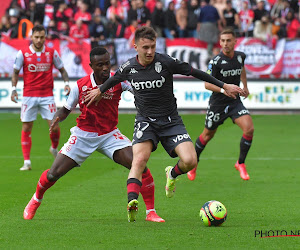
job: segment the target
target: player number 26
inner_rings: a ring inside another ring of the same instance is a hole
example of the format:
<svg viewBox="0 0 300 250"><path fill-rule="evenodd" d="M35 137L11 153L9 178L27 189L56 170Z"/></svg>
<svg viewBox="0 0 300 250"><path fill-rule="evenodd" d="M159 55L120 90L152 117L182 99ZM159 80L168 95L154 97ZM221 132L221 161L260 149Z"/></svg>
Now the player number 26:
<svg viewBox="0 0 300 250"><path fill-rule="evenodd" d="M207 114L207 119L211 121L215 122L219 121L220 117L220 113L215 113L211 111Z"/></svg>

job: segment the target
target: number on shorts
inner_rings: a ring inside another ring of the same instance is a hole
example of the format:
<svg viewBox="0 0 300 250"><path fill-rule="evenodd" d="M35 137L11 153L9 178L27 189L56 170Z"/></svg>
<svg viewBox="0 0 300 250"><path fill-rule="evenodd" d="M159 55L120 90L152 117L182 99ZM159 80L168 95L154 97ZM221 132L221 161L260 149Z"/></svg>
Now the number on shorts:
<svg viewBox="0 0 300 250"><path fill-rule="evenodd" d="M27 109L27 104L22 104L22 113L25 113Z"/></svg>
<svg viewBox="0 0 300 250"><path fill-rule="evenodd" d="M212 111L210 111L207 115L207 120L215 122L218 122L220 118L220 113L215 113Z"/></svg>
<svg viewBox="0 0 300 250"><path fill-rule="evenodd" d="M147 122L139 122L135 128L135 129L140 131L144 131L149 127L149 123Z"/></svg>
<svg viewBox="0 0 300 250"><path fill-rule="evenodd" d="M128 138L119 132L116 133L112 135L116 138L114 139L120 139L123 140Z"/></svg>
<svg viewBox="0 0 300 250"><path fill-rule="evenodd" d="M69 144L75 144L77 139L77 137L75 136L71 136L70 141L69 139Z"/></svg>
<svg viewBox="0 0 300 250"><path fill-rule="evenodd" d="M56 111L56 107L55 103L51 103L53 104L49 104L48 106L51 113L55 113Z"/></svg>

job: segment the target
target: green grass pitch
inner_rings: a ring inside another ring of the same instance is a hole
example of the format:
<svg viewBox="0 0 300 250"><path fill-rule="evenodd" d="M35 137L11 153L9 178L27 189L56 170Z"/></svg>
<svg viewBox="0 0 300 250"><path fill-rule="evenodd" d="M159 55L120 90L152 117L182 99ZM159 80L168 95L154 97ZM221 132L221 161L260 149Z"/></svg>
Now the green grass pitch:
<svg viewBox="0 0 300 250"><path fill-rule="evenodd" d="M22 216L24 208L34 192L40 174L51 166L53 159L49 152L50 141L46 122L39 117L34 124L32 139L33 143L31 157L33 170L22 172L18 170L23 164L20 142L21 123L18 114L0 113L1 130L0 159L0 249L295 249L300 248L300 237L285 237L261 238L260 232L270 234L300 233L299 214L300 201L299 184L300 174L299 115L253 115L255 130L254 140L246 162L250 177L250 181L243 181L233 166L238 157L241 132L229 119L219 129L214 139L207 146L199 163L197 179L193 182L189 181L186 176L180 176L175 196L171 199L165 198L165 166L176 164L177 160L170 158L161 146L151 155L148 165L154 177L156 188L156 209L158 214L165 219L166 223L145 222L145 206L140 195L139 214L135 223L128 223L126 209L127 202L126 185L128 171L98 153L94 153L82 166L71 171L46 192L43 203L32 221L25 221ZM205 227L199 219L199 210L207 200L220 200L226 207L228 211L227 221L220 227ZM203 128L205 115L181 115L194 142ZM133 129L134 115L120 114L119 129L131 139ZM61 124L61 133L60 148L70 135L69 129L74 126L77 114L73 114Z"/></svg>

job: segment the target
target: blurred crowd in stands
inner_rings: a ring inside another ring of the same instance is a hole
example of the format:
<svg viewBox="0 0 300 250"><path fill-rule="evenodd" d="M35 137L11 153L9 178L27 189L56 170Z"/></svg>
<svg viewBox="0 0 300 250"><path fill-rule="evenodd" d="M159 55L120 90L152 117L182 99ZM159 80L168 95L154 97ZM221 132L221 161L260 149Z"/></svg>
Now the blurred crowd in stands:
<svg viewBox="0 0 300 250"><path fill-rule="evenodd" d="M89 38L93 41L97 41L112 38L122 38L133 39L133 35L137 27L144 25L154 27L160 37L165 37L171 39L193 37L214 45L218 41L218 33L226 27L232 27L236 32L238 36L247 37L255 37L267 42L273 43L279 38L287 38L292 39L300 37L299 6L300 0L264 0L17 0L16 0L13 0L1 19L0 32L5 32L7 37L22 39L30 36L31 28L37 24L42 24L47 28L47 39L66 39L72 41Z"/></svg>

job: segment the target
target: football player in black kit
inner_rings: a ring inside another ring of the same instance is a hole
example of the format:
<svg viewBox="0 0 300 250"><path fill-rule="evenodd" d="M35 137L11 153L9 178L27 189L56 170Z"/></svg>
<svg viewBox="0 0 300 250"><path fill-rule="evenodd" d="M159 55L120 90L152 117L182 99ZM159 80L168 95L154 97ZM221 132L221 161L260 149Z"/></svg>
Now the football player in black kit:
<svg viewBox="0 0 300 250"><path fill-rule="evenodd" d="M206 116L205 127L203 131L197 139L195 145L198 161L201 153L204 149L206 145L214 136L219 125L223 124L226 119L230 117L234 123L240 127L243 133L240 143L240 153L238 161L235 163L235 167L240 173L240 177L244 180L249 180L249 176L246 169L245 159L251 146L254 130L253 122L249 112L244 106L240 98L232 99L225 90L218 87L207 82L205 82L206 89L213 91L213 92L210 98ZM246 56L243 52L234 51L234 47L236 43L236 39L234 31L230 29L226 29L221 32L220 39L220 43L222 51L209 62L207 73L222 81L230 83L239 86L241 80L243 84L243 89L245 93L244 97L247 98L249 94L247 83L246 72L244 67L244 63ZM193 170L189 171L187 175L190 180L194 180L196 176L196 167Z"/></svg>
<svg viewBox="0 0 300 250"><path fill-rule="evenodd" d="M137 113L135 121L133 138L132 142L133 146L133 160L131 170L128 177L127 184L128 204L127 209L129 222L135 221L138 208L138 196L141 187L142 173L150 156L151 152L156 150L159 141L171 157L179 156L180 159L174 167L170 166L165 169L167 178L166 191L166 197L172 197L175 190L176 176L186 173L197 166L197 161L195 149L190 137L186 130L182 120L177 111L176 99L173 93L173 74L191 75L201 80L215 84L219 88L223 88L231 97L235 98L237 94L244 94L243 90L235 85L224 83L204 72L193 68L187 63L183 62L164 54L156 53L156 34L153 28L149 27L141 27L135 31L135 42L134 46L137 52L137 56L130 59L119 67L118 71L104 83L100 87L93 90L86 96L85 101L90 105L97 105L104 92L118 83L126 80L131 83L133 89Z"/></svg>

